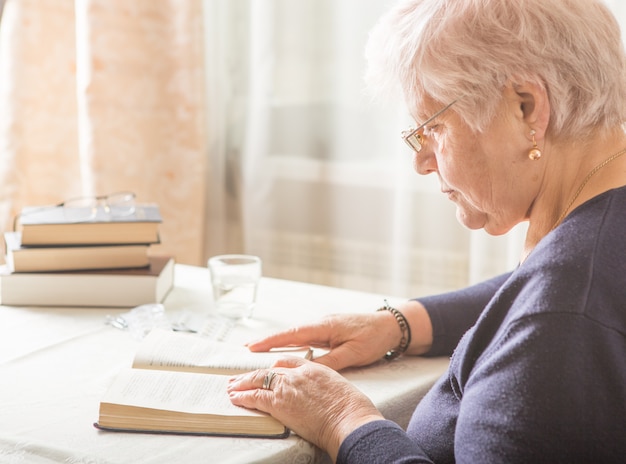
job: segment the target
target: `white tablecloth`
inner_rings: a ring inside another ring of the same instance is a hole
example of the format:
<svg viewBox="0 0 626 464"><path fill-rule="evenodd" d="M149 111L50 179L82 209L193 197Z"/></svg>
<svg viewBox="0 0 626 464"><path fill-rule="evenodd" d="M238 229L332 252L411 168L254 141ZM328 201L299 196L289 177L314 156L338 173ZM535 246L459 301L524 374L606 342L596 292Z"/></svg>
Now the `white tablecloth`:
<svg viewBox="0 0 626 464"><path fill-rule="evenodd" d="M120 368L130 366L139 341L128 333L105 324L105 315L120 315L128 309L92 308L32 308L0 306L0 463L48 464L53 463L87 464L138 463L304 463L329 462L328 456L312 445L293 434L287 439L257 439L114 433L98 431L92 425L97 419L100 398ZM372 311L382 305L383 296L281 280L264 278L260 285L258 303L253 320L230 331L225 339L232 341L246 341L283 327L299 324L330 313ZM372 367L347 370L343 373L371 398L385 416L405 426L415 405L432 384L446 369L449 360L407 357L388 363L383 361ZM174 288L165 301L166 314L170 320L182 322L201 330L212 317L208 272L205 268L177 265Z"/></svg>

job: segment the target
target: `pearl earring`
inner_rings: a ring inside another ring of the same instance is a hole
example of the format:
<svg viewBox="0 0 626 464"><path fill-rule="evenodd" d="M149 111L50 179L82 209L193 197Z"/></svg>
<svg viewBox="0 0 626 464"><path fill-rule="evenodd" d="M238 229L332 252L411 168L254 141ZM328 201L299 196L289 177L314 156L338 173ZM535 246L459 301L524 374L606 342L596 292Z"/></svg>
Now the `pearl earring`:
<svg viewBox="0 0 626 464"><path fill-rule="evenodd" d="M539 160L541 158L542 154L541 150L538 147L535 138L536 131L533 129L531 129L530 134L532 138L533 146L529 151L528 154L528 158L533 161Z"/></svg>

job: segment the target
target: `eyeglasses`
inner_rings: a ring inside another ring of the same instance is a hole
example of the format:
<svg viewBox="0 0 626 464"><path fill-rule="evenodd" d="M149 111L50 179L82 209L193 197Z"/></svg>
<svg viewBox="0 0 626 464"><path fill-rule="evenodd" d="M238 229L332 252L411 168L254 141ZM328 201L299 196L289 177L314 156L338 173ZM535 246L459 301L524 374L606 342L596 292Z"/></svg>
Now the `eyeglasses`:
<svg viewBox="0 0 626 464"><path fill-rule="evenodd" d="M415 129L411 128L402 132L401 135L406 144L415 152L420 152L423 146L424 142L424 135L418 132L423 130L425 126L431 122L445 111L451 107L459 99L456 99L438 111Z"/></svg>
<svg viewBox="0 0 626 464"><path fill-rule="evenodd" d="M112 194L97 196L82 197L70 199L55 205L28 209L17 216L14 221L14 230L17 230L18 221L25 216L47 211L57 208L62 208L63 215L66 221L71 222L85 222L94 219L100 214L105 218L125 217L131 215L135 212L135 194L131 192L118 192Z"/></svg>

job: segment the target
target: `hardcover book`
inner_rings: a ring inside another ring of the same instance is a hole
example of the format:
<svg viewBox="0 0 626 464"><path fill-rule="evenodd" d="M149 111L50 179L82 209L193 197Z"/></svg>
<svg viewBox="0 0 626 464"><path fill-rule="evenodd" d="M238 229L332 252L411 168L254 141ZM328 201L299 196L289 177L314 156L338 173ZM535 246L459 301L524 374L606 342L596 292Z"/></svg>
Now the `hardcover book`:
<svg viewBox="0 0 626 464"><path fill-rule="evenodd" d="M229 376L235 373L270 367L278 358L288 355L310 358L312 351L308 348L288 348L283 351L264 353L253 353L243 346L217 341L191 334L154 329L143 341L135 357L132 368L124 369L116 376L100 403L98 422L94 426L105 430L135 432L174 433L282 438L288 436L289 432L281 423L267 414L235 406L229 400L226 389Z"/></svg>
<svg viewBox="0 0 626 464"><path fill-rule="evenodd" d="M6 262L9 269L14 272L36 272L99 269L134 268L149 266L148 252L149 244L113 245L31 246L21 245L21 232L4 232L6 255Z"/></svg>
<svg viewBox="0 0 626 464"><path fill-rule="evenodd" d="M43 272L36 273L32 272L12 273L7 266L0 266L0 303L4 305L27 306L131 307L149 303L158 303L162 301L173 286L174 270L174 258L151 256L147 267L128 269Z"/></svg>
<svg viewBox="0 0 626 464"><path fill-rule="evenodd" d="M65 208L61 207L34 207L24 208L20 215L19 222L22 234L21 241L22 245L115 244L126 244L137 243L146 244L159 242L158 227L162 220L158 205L150 204L136 205L133 214L118 217L107 215L102 209L98 209L94 217L87 220L78 222L67 216Z"/></svg>

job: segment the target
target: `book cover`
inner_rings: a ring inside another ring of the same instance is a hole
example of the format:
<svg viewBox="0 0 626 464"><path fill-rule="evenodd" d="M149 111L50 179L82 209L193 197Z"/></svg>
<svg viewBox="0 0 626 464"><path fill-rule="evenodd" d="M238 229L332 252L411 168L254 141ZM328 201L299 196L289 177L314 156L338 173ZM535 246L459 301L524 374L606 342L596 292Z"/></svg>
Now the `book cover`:
<svg viewBox="0 0 626 464"><path fill-rule="evenodd" d="M137 205L133 214L124 216L109 216L99 207L95 216L87 220L76 222L67 216L63 207L35 207L23 208L19 222L22 234L21 240L23 245L114 244L159 243L158 227L162 220L158 205L151 204Z"/></svg>
<svg viewBox="0 0 626 464"><path fill-rule="evenodd" d="M31 246L21 245L21 232L5 232L4 236L6 253L6 262L9 269L13 272L36 272L97 269L110 269L144 267L149 265L148 252L149 244L113 245Z"/></svg>
<svg viewBox="0 0 626 464"><path fill-rule="evenodd" d="M162 301L173 286L174 272L174 258L151 256L149 266L142 268L103 270L71 271L32 273L11 273L7 266L0 266L0 303L4 305L27 306L98 307L131 307L149 303L158 303Z"/></svg>
<svg viewBox="0 0 626 464"><path fill-rule="evenodd" d="M120 216L110 215L105 212L103 208L96 208L94 217L83 221L76 221L66 214L64 207L47 207L35 206L23 208L20 214L20 222L22 226L45 225L53 225L58 224L63 225L72 224L101 223L154 222L158 223L162 221L158 205L154 204L142 204L136 205L132 214Z"/></svg>

